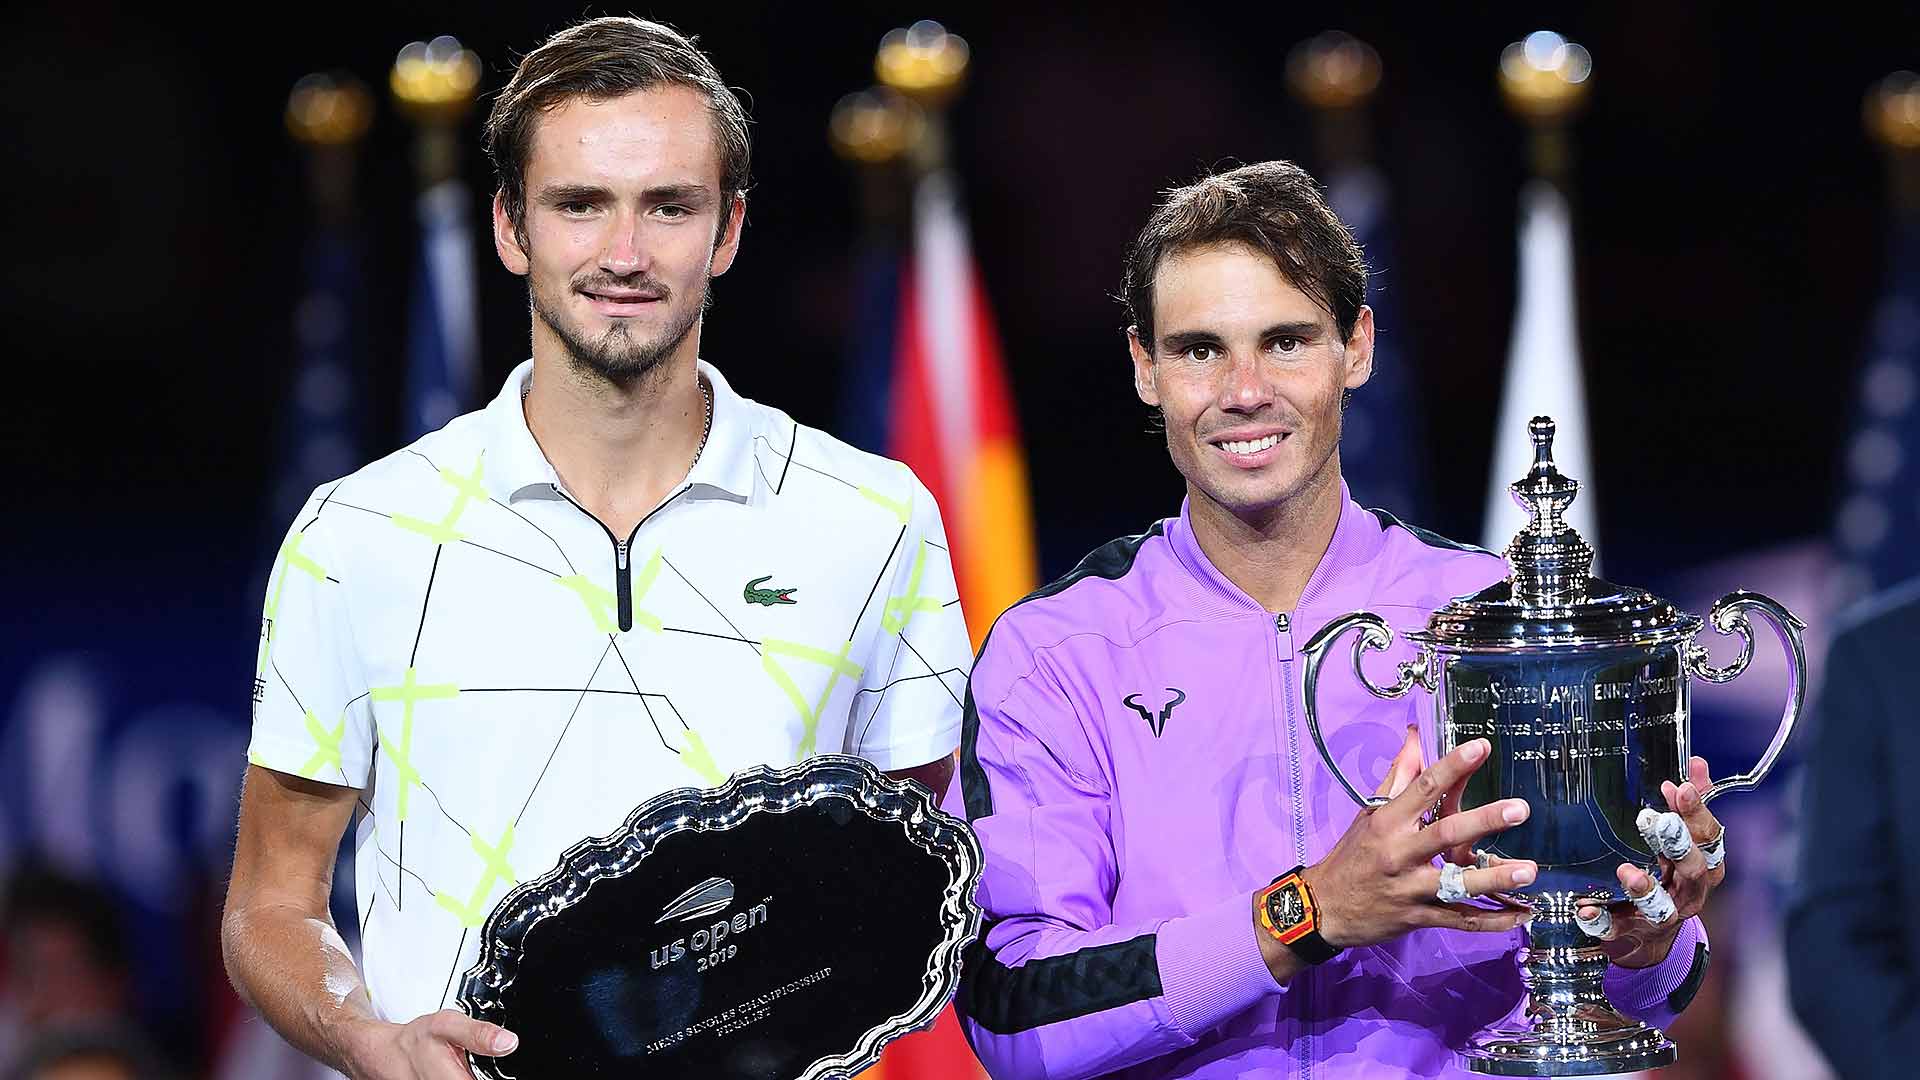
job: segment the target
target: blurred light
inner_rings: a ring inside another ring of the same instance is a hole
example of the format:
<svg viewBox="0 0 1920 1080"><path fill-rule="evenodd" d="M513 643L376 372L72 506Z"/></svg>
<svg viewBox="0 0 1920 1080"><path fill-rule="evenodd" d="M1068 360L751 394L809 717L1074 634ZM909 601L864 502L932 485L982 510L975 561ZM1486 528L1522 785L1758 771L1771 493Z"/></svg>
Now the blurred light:
<svg viewBox="0 0 1920 1080"><path fill-rule="evenodd" d="M1856 483L1869 486L1877 486L1887 483L1899 472L1904 463L1904 455L1898 440L1882 429L1870 428L1861 432L1854 440L1848 452L1848 463L1851 476Z"/></svg>
<svg viewBox="0 0 1920 1080"><path fill-rule="evenodd" d="M1914 373L1909 365L1897 359L1886 359L1874 363L1868 370L1865 380L1865 405L1880 418L1899 417L1910 409L1916 396L1916 381Z"/></svg>
<svg viewBox="0 0 1920 1080"><path fill-rule="evenodd" d="M963 80L970 61L970 48L964 39L932 20L922 20L907 28L892 30L883 37L875 61L876 75L882 84L923 101L938 101L950 96Z"/></svg>
<svg viewBox="0 0 1920 1080"><path fill-rule="evenodd" d="M1838 532L1843 546L1850 552L1864 552L1878 546L1885 538L1890 527L1890 514L1880 499L1869 496L1855 495L1846 500L1839 515Z"/></svg>

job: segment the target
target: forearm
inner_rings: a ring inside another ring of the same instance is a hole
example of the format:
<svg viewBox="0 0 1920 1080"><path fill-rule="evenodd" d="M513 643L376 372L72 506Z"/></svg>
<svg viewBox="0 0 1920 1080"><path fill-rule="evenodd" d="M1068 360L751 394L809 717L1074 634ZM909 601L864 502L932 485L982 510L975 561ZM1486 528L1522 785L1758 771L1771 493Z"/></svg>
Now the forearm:
<svg viewBox="0 0 1920 1080"><path fill-rule="evenodd" d="M1232 897L1211 909L1143 925L1076 930L1037 918L1003 920L970 957L961 998L961 1018L977 1055L994 1076L1072 1080L1111 1072L1191 1046L1203 1033L1278 990L1253 929L1250 895Z"/></svg>
<svg viewBox="0 0 1920 1080"><path fill-rule="evenodd" d="M227 972L236 990L279 1034L300 1051L349 1076L355 1076L355 1048L361 1035L380 1021L373 1011L363 980L343 939L329 918L315 916L306 905L286 900L262 900L230 905L222 924L222 947Z"/></svg>

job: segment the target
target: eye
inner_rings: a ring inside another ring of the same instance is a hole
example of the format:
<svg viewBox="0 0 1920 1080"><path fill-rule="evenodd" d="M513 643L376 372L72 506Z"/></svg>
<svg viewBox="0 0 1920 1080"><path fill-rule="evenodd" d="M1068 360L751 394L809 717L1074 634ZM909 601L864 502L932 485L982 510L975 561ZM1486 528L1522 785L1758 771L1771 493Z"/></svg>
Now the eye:
<svg viewBox="0 0 1920 1080"><path fill-rule="evenodd" d="M575 217L585 216L591 213L595 208L592 203L581 201L568 201L558 205L557 209L564 215Z"/></svg>
<svg viewBox="0 0 1920 1080"><path fill-rule="evenodd" d="M655 213L669 220L678 220L692 215L693 211L685 206L674 204L664 204L655 208Z"/></svg>
<svg viewBox="0 0 1920 1080"><path fill-rule="evenodd" d="M1283 335L1273 339L1269 344L1269 348L1284 355L1295 353L1305 347L1306 342L1299 337L1288 335Z"/></svg>
<svg viewBox="0 0 1920 1080"><path fill-rule="evenodd" d="M1196 362L1205 363L1218 359L1222 352L1217 346L1205 343L1199 343L1191 346L1182 352L1184 356Z"/></svg>

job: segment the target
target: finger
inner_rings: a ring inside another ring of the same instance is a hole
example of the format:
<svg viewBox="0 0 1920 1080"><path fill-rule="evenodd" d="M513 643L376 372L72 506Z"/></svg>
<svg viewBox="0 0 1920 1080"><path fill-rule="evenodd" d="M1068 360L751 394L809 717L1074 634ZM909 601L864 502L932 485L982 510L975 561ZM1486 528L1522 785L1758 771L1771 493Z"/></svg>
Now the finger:
<svg viewBox="0 0 1920 1080"><path fill-rule="evenodd" d="M511 1053L518 1045L518 1035L498 1025L477 1020L455 1010L442 1010L431 1018L428 1029L434 1036L463 1049L483 1055L497 1057Z"/></svg>
<svg viewBox="0 0 1920 1080"><path fill-rule="evenodd" d="M1672 811L1662 813L1649 807L1642 807L1636 818L1636 824L1651 852L1677 864L1695 851L1695 843L1688 826L1679 813Z"/></svg>
<svg viewBox="0 0 1920 1080"><path fill-rule="evenodd" d="M1482 738L1469 741L1443 757L1427 768L1394 800L1376 812L1376 816L1385 814L1395 823L1411 828L1439 800L1441 795L1477 769L1487 758L1490 752L1490 741Z"/></svg>
<svg viewBox="0 0 1920 1080"><path fill-rule="evenodd" d="M1392 762L1389 773L1375 793L1391 799L1401 794L1423 769L1424 761L1417 728L1409 723L1405 740Z"/></svg>
<svg viewBox="0 0 1920 1080"><path fill-rule="evenodd" d="M1528 909L1491 909L1463 903L1450 904L1430 903L1415 910L1414 926L1426 928L1446 928L1477 932L1508 932L1521 925L1532 915Z"/></svg>
<svg viewBox="0 0 1920 1080"><path fill-rule="evenodd" d="M1705 761L1697 757L1691 760L1699 767L1694 769L1695 777L1677 787L1671 808L1680 815L1685 822L1696 844L1704 843L1715 838L1720 833L1721 825L1715 817L1707 808L1702 796L1711 786L1706 780Z"/></svg>
<svg viewBox="0 0 1920 1080"><path fill-rule="evenodd" d="M1439 852L1471 845L1488 836L1505 830L1525 821L1530 813L1527 803L1520 799L1507 799L1439 819L1435 825L1422 833L1426 857Z"/></svg>
<svg viewBox="0 0 1920 1080"><path fill-rule="evenodd" d="M1469 896L1479 896L1499 892L1510 892L1531 884L1537 878L1537 864L1529 860L1506 860L1495 866L1467 869L1463 875L1463 883Z"/></svg>
<svg viewBox="0 0 1920 1080"><path fill-rule="evenodd" d="M1639 868L1628 864L1621 864L1616 875L1634 908L1650 925L1659 926L1671 920L1678 911L1671 895L1661 883Z"/></svg>
<svg viewBox="0 0 1920 1080"><path fill-rule="evenodd" d="M1611 940L1614 933L1614 920L1608 907L1597 902L1583 901L1577 905L1575 921L1580 930L1590 937L1601 940Z"/></svg>

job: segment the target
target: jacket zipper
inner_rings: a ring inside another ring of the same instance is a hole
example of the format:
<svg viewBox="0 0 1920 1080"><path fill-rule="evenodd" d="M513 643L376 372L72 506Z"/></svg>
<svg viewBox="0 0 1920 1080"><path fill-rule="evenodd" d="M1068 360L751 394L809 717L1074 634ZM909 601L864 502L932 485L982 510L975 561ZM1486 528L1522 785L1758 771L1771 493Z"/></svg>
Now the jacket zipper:
<svg viewBox="0 0 1920 1080"><path fill-rule="evenodd" d="M617 621L620 632L631 631L633 623L633 608L631 592L630 551L639 530L649 519L690 489L691 485L683 486L675 491L639 521L624 542L603 522L556 484L550 486L555 493L577 508L605 532L615 551Z"/></svg>
<svg viewBox="0 0 1920 1080"><path fill-rule="evenodd" d="M1288 660L1282 662L1282 687L1286 723L1290 786L1293 813L1295 860L1304 865L1306 853L1303 771L1299 746L1298 723L1294 706L1294 671L1290 613L1285 612L1274 615L1276 638L1286 638ZM1300 1076L1305 1080L1311 1080L1316 1049L1314 1036L1307 1023L1312 1010L1314 984L1309 975L1303 971L1305 999L1300 1015L1306 1050L1300 1062Z"/></svg>

